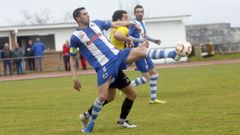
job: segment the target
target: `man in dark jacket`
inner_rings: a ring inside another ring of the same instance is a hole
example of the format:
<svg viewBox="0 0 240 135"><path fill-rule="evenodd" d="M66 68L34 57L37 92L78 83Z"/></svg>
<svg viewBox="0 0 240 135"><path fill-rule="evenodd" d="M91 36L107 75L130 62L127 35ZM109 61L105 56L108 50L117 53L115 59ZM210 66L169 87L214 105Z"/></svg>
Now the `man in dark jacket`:
<svg viewBox="0 0 240 135"><path fill-rule="evenodd" d="M9 68L9 72L12 77L12 61L9 59L12 58L12 50L11 52L10 47L8 43L5 43L4 48L2 54L2 58L6 60L3 60L4 66L4 76L7 76L7 65Z"/></svg>
<svg viewBox="0 0 240 135"><path fill-rule="evenodd" d="M33 56L32 45L32 43L33 45L32 40L28 40L25 47L25 56L28 57L32 57L30 58L26 58L27 64L29 68L29 70L35 70L35 67L34 58L32 58Z"/></svg>
<svg viewBox="0 0 240 135"><path fill-rule="evenodd" d="M16 68L17 72L18 75L23 74L22 59L23 55L24 57L22 49L20 48L18 43L17 42L16 47L13 52L14 63L16 64Z"/></svg>

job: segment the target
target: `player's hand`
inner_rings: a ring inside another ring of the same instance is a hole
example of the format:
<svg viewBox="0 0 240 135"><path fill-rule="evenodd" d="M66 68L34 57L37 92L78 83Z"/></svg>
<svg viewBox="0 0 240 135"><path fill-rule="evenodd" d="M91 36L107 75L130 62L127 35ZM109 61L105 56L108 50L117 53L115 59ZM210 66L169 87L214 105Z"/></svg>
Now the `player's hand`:
<svg viewBox="0 0 240 135"><path fill-rule="evenodd" d="M137 30L139 33L140 33L142 29L141 29L140 25L136 24L134 26Z"/></svg>
<svg viewBox="0 0 240 135"><path fill-rule="evenodd" d="M160 45L161 44L161 40L155 40L155 42L153 43Z"/></svg>
<svg viewBox="0 0 240 135"><path fill-rule="evenodd" d="M80 92L81 86L80 82L78 81L80 80L74 80L74 89L78 91L79 92Z"/></svg>
<svg viewBox="0 0 240 135"><path fill-rule="evenodd" d="M127 49L128 48L132 48L134 45L134 44L132 40L133 39L127 38L125 42L126 44Z"/></svg>
<svg viewBox="0 0 240 135"><path fill-rule="evenodd" d="M149 47L149 43L146 39L141 45L143 47L149 48L147 47Z"/></svg>

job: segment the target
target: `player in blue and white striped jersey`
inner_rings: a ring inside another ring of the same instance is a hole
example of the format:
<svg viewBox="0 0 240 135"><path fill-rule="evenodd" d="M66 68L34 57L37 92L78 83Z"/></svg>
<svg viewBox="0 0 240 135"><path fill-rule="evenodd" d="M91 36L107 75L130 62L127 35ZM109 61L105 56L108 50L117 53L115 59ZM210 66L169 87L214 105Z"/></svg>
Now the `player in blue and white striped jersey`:
<svg viewBox="0 0 240 135"><path fill-rule="evenodd" d="M75 57L78 47L81 54L86 58L90 65L94 68L97 73L98 87L99 92L97 98L94 103L92 109L91 115L89 120L86 126L82 130L83 133L87 133L92 132L94 127L96 118L101 110L103 105L107 103L110 98L114 96L116 87L118 88L127 96L123 103L122 108L121 114L118 123L124 127L128 127L132 128L137 126L128 124L126 118L131 109L134 100L136 96L136 93L133 86L131 86L128 78L122 74L122 69L126 67L126 64L130 64L137 60L141 58L148 57L156 59L163 58L167 55L161 49L148 49L148 44L149 45L147 41L143 42L139 47L135 48L128 48L120 51L114 48L114 46L109 42L108 38L104 35L103 30L107 30L111 27L115 27L124 26L134 25L134 22L120 22L122 21L113 22L96 20L94 21L90 21L88 13L85 8L81 7L74 10L73 14L74 20L78 23L78 27L76 31L71 35L70 42L70 58L71 68L74 84L74 88L80 92L81 85L77 77L77 76L73 61L75 61ZM176 57L176 52L168 55L167 57L174 58ZM122 81L123 83L125 80L125 86L123 87L117 83Z"/></svg>
<svg viewBox="0 0 240 135"><path fill-rule="evenodd" d="M147 83L149 80L150 84L150 104L162 103L166 103L166 101L161 100L157 99L157 88L158 74L151 59L146 57L147 58L138 59L135 63L138 71L139 70L142 74L142 76L132 81L132 85L135 86L136 86ZM141 5L137 5L134 9L134 14L136 18L134 21L135 22L138 27L139 25L140 30L135 28L131 26L129 30L129 37L133 38L138 39L138 42L134 42L134 46L137 47L145 40L147 40L155 43L156 44L160 45L161 41L158 39L154 39L150 37L147 33L146 26L145 28L145 23L143 19L144 14L144 10L142 6ZM169 51L165 50L164 54L168 55L168 53L175 53L175 50L171 51Z"/></svg>

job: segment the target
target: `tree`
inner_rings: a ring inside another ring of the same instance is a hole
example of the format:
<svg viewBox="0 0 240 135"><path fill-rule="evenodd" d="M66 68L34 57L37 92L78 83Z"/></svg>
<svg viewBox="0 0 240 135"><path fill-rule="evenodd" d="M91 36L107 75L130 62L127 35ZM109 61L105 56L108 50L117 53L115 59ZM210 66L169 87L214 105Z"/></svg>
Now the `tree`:
<svg viewBox="0 0 240 135"><path fill-rule="evenodd" d="M21 16L22 20L20 20L20 24L23 25L37 25L46 24L52 21L53 21L50 16L50 11L49 9L45 9L39 12L32 13L29 11L25 9L26 10L24 10L19 13L23 16L22 17Z"/></svg>

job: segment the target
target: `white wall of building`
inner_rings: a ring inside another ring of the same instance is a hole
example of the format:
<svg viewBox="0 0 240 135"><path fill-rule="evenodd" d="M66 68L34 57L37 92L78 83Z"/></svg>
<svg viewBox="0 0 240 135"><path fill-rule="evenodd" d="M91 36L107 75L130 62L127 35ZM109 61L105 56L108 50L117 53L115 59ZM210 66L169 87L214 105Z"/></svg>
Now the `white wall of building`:
<svg viewBox="0 0 240 135"><path fill-rule="evenodd" d="M174 47L176 46L176 42L181 40L185 40L186 39L185 30L185 26L183 22L181 21L167 21L165 22L150 22L146 23L147 30L147 34L151 37L153 38L160 39L162 42L160 46L159 46L153 43L151 43L151 47L158 47L162 48L163 47Z"/></svg>

